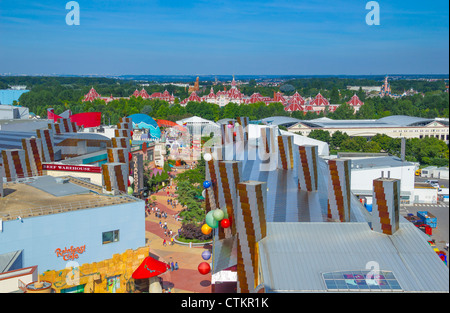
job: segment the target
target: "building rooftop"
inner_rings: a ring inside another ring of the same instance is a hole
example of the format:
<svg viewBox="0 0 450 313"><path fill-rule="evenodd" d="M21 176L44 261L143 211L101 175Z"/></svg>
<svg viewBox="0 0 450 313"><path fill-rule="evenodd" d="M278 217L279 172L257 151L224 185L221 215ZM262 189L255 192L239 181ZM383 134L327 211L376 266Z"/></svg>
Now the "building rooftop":
<svg viewBox="0 0 450 313"><path fill-rule="evenodd" d="M259 242L259 249L261 257L261 268L266 292L323 292L330 291L324 281L322 274L332 272L369 271L378 266L380 271L389 271L394 275L400 286L400 291L407 292L448 292L449 280L449 270L427 242L428 237L409 222L401 218L399 230L391 236L372 231L367 223L267 223L267 236ZM352 290L347 286L342 287L343 291L362 291L358 288Z"/></svg>
<svg viewBox="0 0 450 313"><path fill-rule="evenodd" d="M440 123L444 125L444 126L448 125L448 120L442 119L438 120L436 119L432 119L398 115L381 118L375 121L374 119L364 120L355 119L349 120L335 120L328 118L324 117L316 119L310 120L298 120L298 122L312 128L368 128L391 127L405 127L424 126L435 121Z"/></svg>
<svg viewBox="0 0 450 313"><path fill-rule="evenodd" d="M414 164L409 162L403 161L399 158L394 156L385 156L381 157L377 157L371 158L372 157L364 158L352 159L351 166L352 170L365 170L373 168L390 168L395 167L414 166Z"/></svg>
<svg viewBox="0 0 450 313"><path fill-rule="evenodd" d="M0 219L7 220L15 219L19 216L23 218L52 214L62 213L76 210L107 206L137 201L139 200L128 195L112 196L102 194L102 187L98 186L73 177L64 177L56 179L50 176L42 176L44 177L23 179L22 182L10 183L3 183L5 197L0 198Z"/></svg>

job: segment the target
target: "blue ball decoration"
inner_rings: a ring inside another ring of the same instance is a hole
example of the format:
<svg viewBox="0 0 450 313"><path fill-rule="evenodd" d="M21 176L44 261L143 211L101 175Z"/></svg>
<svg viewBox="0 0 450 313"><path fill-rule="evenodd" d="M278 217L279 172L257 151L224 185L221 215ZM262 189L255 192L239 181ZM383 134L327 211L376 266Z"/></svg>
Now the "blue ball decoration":
<svg viewBox="0 0 450 313"><path fill-rule="evenodd" d="M211 182L209 181L204 181L203 186L204 188L208 188L211 187Z"/></svg>
<svg viewBox="0 0 450 313"><path fill-rule="evenodd" d="M203 250L202 257L204 260L209 260L211 257L211 252L209 250L205 250L204 252Z"/></svg>

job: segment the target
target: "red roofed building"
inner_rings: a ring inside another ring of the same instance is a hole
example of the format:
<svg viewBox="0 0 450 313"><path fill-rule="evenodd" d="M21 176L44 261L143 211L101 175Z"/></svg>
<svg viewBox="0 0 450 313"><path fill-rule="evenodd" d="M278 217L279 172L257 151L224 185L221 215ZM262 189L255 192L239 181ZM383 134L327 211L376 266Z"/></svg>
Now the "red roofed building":
<svg viewBox="0 0 450 313"><path fill-rule="evenodd" d="M285 111L291 112L298 111L304 111L304 107L305 101L297 91L288 101L286 106L285 107Z"/></svg>
<svg viewBox="0 0 450 313"><path fill-rule="evenodd" d="M174 103L175 98L173 94L171 95L166 89L163 93L157 92L153 93L150 97L152 99L159 99L167 102L172 104L173 103Z"/></svg>
<svg viewBox="0 0 450 313"><path fill-rule="evenodd" d="M202 101L200 97L199 97L195 91L193 92L192 92L190 96L182 101L180 104L185 105L189 102L192 101L196 102L200 102Z"/></svg>
<svg viewBox="0 0 450 313"><path fill-rule="evenodd" d="M90 91L85 96L83 100L83 102L91 102L95 100L96 99L101 97L100 94L99 95L93 87L92 87Z"/></svg>
<svg viewBox="0 0 450 313"><path fill-rule="evenodd" d="M143 87L139 94L139 96L143 98L144 99L149 99L150 97L150 96L144 88Z"/></svg>
<svg viewBox="0 0 450 313"><path fill-rule="evenodd" d="M319 93L315 98L310 104L312 105L319 106L330 105L329 101L325 98Z"/></svg>
<svg viewBox="0 0 450 313"><path fill-rule="evenodd" d="M264 98L260 95L262 94L257 93L253 93L250 97L250 98L245 100L246 105L247 104L259 102L264 102Z"/></svg>
<svg viewBox="0 0 450 313"><path fill-rule="evenodd" d="M132 95L134 97L138 98L139 96L139 91L136 89Z"/></svg>
<svg viewBox="0 0 450 313"><path fill-rule="evenodd" d="M286 104L286 100L282 93L280 92L275 93L274 91L274 97L273 102L279 102L283 104L284 105Z"/></svg>

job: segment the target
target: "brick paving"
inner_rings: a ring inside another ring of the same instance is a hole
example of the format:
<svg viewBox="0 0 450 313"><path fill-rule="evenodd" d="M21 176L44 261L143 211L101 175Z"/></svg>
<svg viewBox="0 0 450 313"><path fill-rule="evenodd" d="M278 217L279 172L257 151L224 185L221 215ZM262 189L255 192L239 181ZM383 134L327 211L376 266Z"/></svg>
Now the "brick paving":
<svg viewBox="0 0 450 313"><path fill-rule="evenodd" d="M211 293L211 274L203 275L198 272L197 268L200 263L205 261L201 258L201 253L206 249L203 247L192 247L175 244L164 246L163 241L165 238L170 243L170 237L164 235L164 229L160 227L159 222L167 222L168 229L171 229L175 235L181 226L181 222L174 219L173 215L181 211L182 207L178 205L173 208L167 204L167 194L164 190L154 194L149 197L150 207L157 207L168 214L167 218L157 218L154 214L150 213L145 219L146 238L150 253L157 256L161 261L172 262L178 262L179 269L175 271L169 271L160 276L163 280L163 289L171 288L171 292L180 293ZM156 196L156 204L151 205L153 196ZM169 187L170 193L175 193L174 186Z"/></svg>

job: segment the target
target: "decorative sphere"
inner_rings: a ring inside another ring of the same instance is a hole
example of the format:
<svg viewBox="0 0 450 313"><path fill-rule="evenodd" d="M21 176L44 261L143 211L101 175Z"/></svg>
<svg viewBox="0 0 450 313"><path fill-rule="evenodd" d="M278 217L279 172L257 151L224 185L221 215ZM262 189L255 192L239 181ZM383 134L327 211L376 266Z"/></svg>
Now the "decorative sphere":
<svg viewBox="0 0 450 313"><path fill-rule="evenodd" d="M206 224L204 224L201 228L202 233L205 235L209 235L211 233L212 229L211 227Z"/></svg>
<svg viewBox="0 0 450 313"><path fill-rule="evenodd" d="M128 191L127 189L129 195L133 194L133 189L130 187L128 187Z"/></svg>
<svg viewBox="0 0 450 313"><path fill-rule="evenodd" d="M215 211L211 211L206 214L205 221L208 226L214 229L218 227L219 226L219 222L215 219L213 214L214 212Z"/></svg>
<svg viewBox="0 0 450 313"><path fill-rule="evenodd" d="M129 160L133 159L132 158L132 153L129 152L128 157L129 155Z"/></svg>
<svg viewBox="0 0 450 313"><path fill-rule="evenodd" d="M207 262L203 262L199 264L198 269L199 273L203 275L207 275L210 271L211 269L210 265Z"/></svg>
<svg viewBox="0 0 450 313"><path fill-rule="evenodd" d="M233 128L233 125L232 124L228 124L228 128Z"/></svg>
<svg viewBox="0 0 450 313"><path fill-rule="evenodd" d="M209 181L204 181L203 186L204 188L208 188L211 187L211 182Z"/></svg>
<svg viewBox="0 0 450 313"><path fill-rule="evenodd" d="M231 224L229 219L223 218L225 219L223 219L220 221L220 225L221 227L226 228L230 227Z"/></svg>
<svg viewBox="0 0 450 313"><path fill-rule="evenodd" d="M130 131L130 135L133 136L133 131Z"/></svg>
<svg viewBox="0 0 450 313"><path fill-rule="evenodd" d="M209 153L205 153L203 157L205 161L210 161L212 159L212 155Z"/></svg>
<svg viewBox="0 0 450 313"><path fill-rule="evenodd" d="M211 257L211 252L209 250L205 250L204 252L203 250L202 257L204 260L209 260Z"/></svg>
<svg viewBox="0 0 450 313"><path fill-rule="evenodd" d="M217 209L213 211L213 216L215 220L220 221L224 218L224 213L221 209Z"/></svg>
<svg viewBox="0 0 450 313"><path fill-rule="evenodd" d="M130 139L130 145L132 145L132 139Z"/></svg>
<svg viewBox="0 0 450 313"><path fill-rule="evenodd" d="M133 184L134 183L134 179L133 176L130 175L129 178L130 184Z"/></svg>

